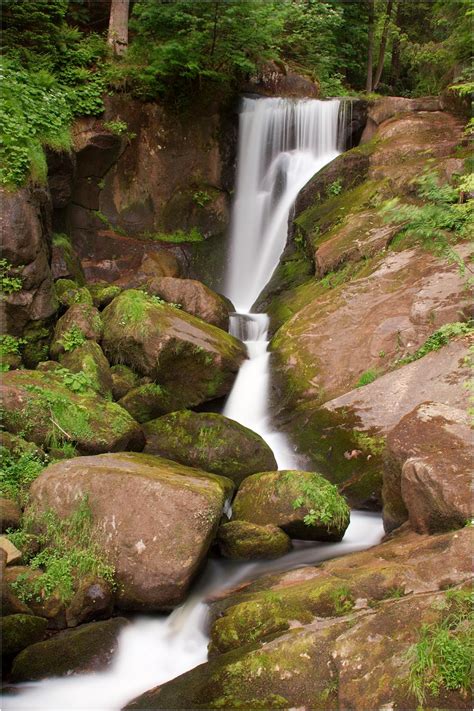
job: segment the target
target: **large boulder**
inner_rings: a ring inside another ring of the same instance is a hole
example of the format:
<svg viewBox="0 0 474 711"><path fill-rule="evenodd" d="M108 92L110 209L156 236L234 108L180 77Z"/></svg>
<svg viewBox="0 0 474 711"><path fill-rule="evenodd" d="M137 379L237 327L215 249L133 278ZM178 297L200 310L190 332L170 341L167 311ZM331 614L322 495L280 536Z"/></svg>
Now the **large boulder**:
<svg viewBox="0 0 474 711"><path fill-rule="evenodd" d="M338 541L342 539L349 522L349 509L343 497L337 492L337 488L317 473L301 471L274 471L255 474L245 479L239 489L232 508L232 519L246 521L262 525L271 524L281 527L291 537L305 540Z"/></svg>
<svg viewBox="0 0 474 711"><path fill-rule="evenodd" d="M68 676L78 674L93 673L103 670L109 666L117 649L120 632L130 623L124 618L119 617L101 622L95 622L83 625L73 630L66 630L43 642L38 642L26 648L14 659L11 676L14 682L34 681L50 677Z"/></svg>
<svg viewBox="0 0 474 711"><path fill-rule="evenodd" d="M27 614L14 614L5 616L0 619L0 627L1 649L2 657L7 657L17 654L25 648L42 640L46 634L47 621L43 618Z"/></svg>
<svg viewBox="0 0 474 711"><path fill-rule="evenodd" d="M382 488L383 456L387 435L395 428L402 418L423 402L429 401L440 402L452 407L467 408L469 395L464 383L469 379L469 366L468 362L470 337L466 336L452 341L441 349L429 353L422 358L383 375L371 383L355 389L320 406L315 404L296 411L291 422L291 430L301 450L310 455L317 468L329 479L340 486L341 490L355 508L378 509L382 507Z"/></svg>
<svg viewBox="0 0 474 711"><path fill-rule="evenodd" d="M52 357L57 358L60 354L70 351L87 340L99 341L102 335L102 323L100 315L97 309L90 304L84 303L79 303L70 307L62 317L58 321L55 327L52 346L51 344L50 352Z"/></svg>
<svg viewBox="0 0 474 711"><path fill-rule="evenodd" d="M14 434L22 433L25 437L39 445L49 446L52 442L64 440L75 444L81 453L96 453L129 449L141 449L143 445L143 436L139 426L122 407L103 398L89 390L85 392L74 392L67 387L67 382L62 375L55 372L47 372L22 370L5 373L0 390L3 412L3 424L8 431Z"/></svg>
<svg viewBox="0 0 474 711"><path fill-rule="evenodd" d="M88 495L98 542L115 567L118 585L117 604L123 609L151 611L169 609L183 601L189 586L204 559L215 534L225 501L233 489L230 480L150 455L121 453L78 458L57 463L47 468L35 482L31 490L32 505L39 511L52 508L63 518L70 514L81 497Z"/></svg>
<svg viewBox="0 0 474 711"><path fill-rule="evenodd" d="M218 531L217 540L221 554L227 558L242 560L267 559L277 558L289 552L292 547L291 538L276 526L270 525L265 526L238 520L228 522L221 525Z"/></svg>
<svg viewBox="0 0 474 711"><path fill-rule="evenodd" d="M170 277L152 278L146 285L148 293L158 296L169 302L181 305L183 310L227 332L229 323L229 302L218 294L210 289L201 282L190 279L181 279Z"/></svg>
<svg viewBox="0 0 474 711"><path fill-rule="evenodd" d="M472 493L472 463L474 459L474 448L468 412L440 402L425 402L401 419L397 426L388 434L383 481L384 526L388 532L404 523L408 519L413 529L423 533L432 533L464 526L474 513Z"/></svg>
<svg viewBox="0 0 474 711"><path fill-rule="evenodd" d="M168 458L186 465L203 469L230 478L238 485L248 476L257 472L274 470L278 467L273 453L262 437L235 421L216 413L200 413L188 411L178 411L148 422L143 429L146 439L145 452Z"/></svg>
<svg viewBox="0 0 474 711"><path fill-rule="evenodd" d="M181 407L194 406L205 401L223 396L230 390L240 365L245 357L244 344L223 331L173 307L161 304L137 289L122 292L102 313L104 325L103 348L111 361L124 363L143 375L150 377L171 394Z"/></svg>

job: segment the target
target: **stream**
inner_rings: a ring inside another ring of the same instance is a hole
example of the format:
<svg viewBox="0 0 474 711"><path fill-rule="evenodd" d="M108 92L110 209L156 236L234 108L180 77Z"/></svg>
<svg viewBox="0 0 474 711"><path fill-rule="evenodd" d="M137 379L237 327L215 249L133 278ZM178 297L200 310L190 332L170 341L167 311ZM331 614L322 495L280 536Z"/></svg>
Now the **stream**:
<svg viewBox="0 0 474 711"><path fill-rule="evenodd" d="M225 291L238 311L231 316L230 332L246 343L249 358L242 365L222 413L260 434L273 450L280 469L296 469L302 467L287 436L273 430L269 408L270 396L270 354L268 350L268 315L251 312L252 306L271 276L285 246L289 214L298 192L313 175L337 155L340 101L330 101L245 98L240 115L237 185L231 224L231 246ZM211 557L195 584L186 602L169 615L138 617L121 633L118 650L110 668L106 672L43 681L19 687L19 693L3 699L3 710L21 709L117 711L136 696L193 668L207 660L207 597L268 572L308 565L376 545L383 535L382 519L374 514L352 511L350 525L341 543L295 542L294 550L277 560L240 563Z"/></svg>

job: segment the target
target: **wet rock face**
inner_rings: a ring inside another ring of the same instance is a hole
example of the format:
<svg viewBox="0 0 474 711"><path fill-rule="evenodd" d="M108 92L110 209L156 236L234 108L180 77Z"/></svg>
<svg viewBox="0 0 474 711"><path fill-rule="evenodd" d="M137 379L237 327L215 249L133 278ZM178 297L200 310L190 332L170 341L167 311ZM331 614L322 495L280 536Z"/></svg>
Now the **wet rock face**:
<svg viewBox="0 0 474 711"><path fill-rule="evenodd" d="M129 704L128 709L164 709L174 707L189 709L211 706L259 708L312 708L322 711L333 709L417 708L419 702L410 688L411 658L410 649L422 639L424 624L437 631L453 613L466 617L468 606L468 590L463 588L470 575L470 552L473 531L465 530L434 537L409 534L366 551L327 562L315 568L298 569L263 577L215 605L224 614L213 623L210 661L143 695ZM464 689L449 690L443 684L436 690L427 690L426 703L433 708L469 709L471 700ZM461 628L450 634L461 640L463 632ZM443 591L447 585L457 586L449 591Z"/></svg>
<svg viewBox="0 0 474 711"><path fill-rule="evenodd" d="M425 402L404 417L388 436L384 470L383 500L384 504L384 524L387 531L393 530L408 519L414 530L423 533L431 533L463 526L473 515L472 502L471 471L474 452L468 412L440 402Z"/></svg>
<svg viewBox="0 0 474 711"><path fill-rule="evenodd" d="M157 302L139 291L129 290L117 297L102 313L104 328L102 345L111 362L125 363L139 373L155 380L174 401L174 409L193 406L224 395L230 390L240 365L245 357L245 349L241 342L219 329L178 309Z"/></svg>
<svg viewBox="0 0 474 711"><path fill-rule="evenodd" d="M320 92L318 84L313 81L308 77L303 76L289 70L284 64L270 61L264 63L259 70L243 87L243 91L269 97L300 98L318 98Z"/></svg>
<svg viewBox="0 0 474 711"><path fill-rule="evenodd" d="M187 411L172 412L172 413L149 422L143 427L146 439L145 452L165 457L185 464L228 477L238 485L248 476L263 470L276 469L277 463L271 450L260 436L236 422L216 413L198 413Z"/></svg>
<svg viewBox="0 0 474 711"><path fill-rule="evenodd" d="M15 276L21 280L21 289L6 294L0 303L1 310L0 317L2 331L23 336L24 327L30 322L37 322L49 318L55 313L57 306L50 266L51 206L49 192L39 188L23 188L14 192L0 190L1 213L0 224L2 235L2 257L15 268Z"/></svg>
<svg viewBox="0 0 474 711"><path fill-rule="evenodd" d="M115 567L118 584L117 603L120 608L131 610L167 610L181 603L210 546L220 519L224 503L233 488L230 480L153 456L120 453L78 458L54 464L44 471L33 484L31 491L32 503L41 511L52 507L61 517L68 516L83 496L88 495L99 544Z"/></svg>
<svg viewBox="0 0 474 711"><path fill-rule="evenodd" d="M118 617L107 621L86 624L74 630L66 630L43 642L39 642L28 647L15 658L12 669L12 678L14 682L34 681L50 677L69 676L73 674L91 673L103 670L109 666L118 645L118 638L121 631L128 623L127 619Z"/></svg>

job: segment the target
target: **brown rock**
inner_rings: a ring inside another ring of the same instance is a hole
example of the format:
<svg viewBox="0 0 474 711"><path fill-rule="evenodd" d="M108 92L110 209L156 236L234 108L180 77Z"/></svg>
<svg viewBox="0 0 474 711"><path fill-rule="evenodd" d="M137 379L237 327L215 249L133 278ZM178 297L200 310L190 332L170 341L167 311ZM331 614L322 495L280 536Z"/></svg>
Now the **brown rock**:
<svg viewBox="0 0 474 711"><path fill-rule="evenodd" d="M281 62L268 61L263 64L258 71L243 87L244 91L255 93L265 96L300 98L318 98L320 92L319 85L309 78L291 71Z"/></svg>
<svg viewBox="0 0 474 711"><path fill-rule="evenodd" d="M229 480L149 455L121 454L107 454L102 456L77 458L52 465L41 474L31 489L32 504L42 510L52 507L62 518L69 515L80 497L88 494L94 522L98 527L98 541L115 566L119 586L116 603L123 609L140 610L158 610L169 609L182 601L192 580L204 558L215 534L225 500L233 487Z"/></svg>
<svg viewBox="0 0 474 711"><path fill-rule="evenodd" d="M23 609L14 610L17 612L24 612L27 614L32 614L47 619L49 629L62 629L66 627L65 605L59 593L55 590L46 592L42 589L38 595L34 595L29 599L27 605L20 603ZM42 571L23 565L17 565L6 568L5 577L5 583L7 587L7 595L9 604L19 608L17 604L18 598L14 583L20 580L24 582L32 582L42 577Z"/></svg>
<svg viewBox="0 0 474 711"><path fill-rule="evenodd" d="M71 601L66 608L66 621L68 627L73 627L90 621L109 617L112 613L114 602L114 595L109 584L105 581L99 578L90 577L86 579L81 580L77 589Z"/></svg>
<svg viewBox="0 0 474 711"><path fill-rule="evenodd" d="M19 506L15 501L2 497L0 497L0 521L1 531L3 532L10 528L16 528L19 526L21 517L21 510Z"/></svg>
<svg viewBox="0 0 474 711"><path fill-rule="evenodd" d="M27 322L49 318L56 311L57 305L49 263L50 259L50 231L51 209L49 193L43 189L27 187L13 192L5 190L0 191L1 208L0 227L2 235L2 257L15 268L15 273L22 281L22 290L5 295L0 304L0 315L2 331L21 336Z"/></svg>
<svg viewBox="0 0 474 711"><path fill-rule="evenodd" d="M384 524L387 531L391 531L408 519L413 529L422 533L432 533L465 525L473 513L472 503L471 474L473 455L472 433L467 412L440 402L424 402L403 418L388 436L384 472L383 498L384 502Z"/></svg>
<svg viewBox="0 0 474 711"><path fill-rule="evenodd" d="M227 332L229 323L229 311L227 302L221 297L199 281L188 279L178 279L170 277L154 278L146 283L148 293L159 296L166 301L181 305L183 310Z"/></svg>
<svg viewBox="0 0 474 711"><path fill-rule="evenodd" d="M402 97L384 97L377 100L369 107L367 123L361 139L362 145L372 138L380 124L402 113L425 112L438 112L442 110L442 103L439 97L422 97L414 99L410 99Z"/></svg>
<svg viewBox="0 0 474 711"><path fill-rule="evenodd" d="M17 549L15 545L5 536L0 536L0 548L4 550L7 556L6 564L11 565L17 562L21 559L22 555L21 551Z"/></svg>

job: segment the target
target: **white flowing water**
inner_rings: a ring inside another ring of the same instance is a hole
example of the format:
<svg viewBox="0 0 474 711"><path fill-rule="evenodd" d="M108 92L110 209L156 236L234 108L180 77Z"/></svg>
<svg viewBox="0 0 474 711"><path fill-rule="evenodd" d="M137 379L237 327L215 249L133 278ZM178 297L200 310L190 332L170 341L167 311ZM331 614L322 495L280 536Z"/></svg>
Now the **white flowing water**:
<svg viewBox="0 0 474 711"><path fill-rule="evenodd" d="M260 434L273 449L280 469L298 468L298 458L285 435L274 431L269 414L269 389L268 316L248 311L271 276L285 245L288 215L297 194L309 178L336 155L339 102L297 101L278 99L245 100L241 116L238 168L238 183L233 215L232 241L227 294L241 312L231 317L231 332L246 343L249 357L242 366L224 410L225 414ZM294 550L278 560L242 564L211 558L186 603L167 616L137 618L121 633L117 652L110 668L106 672L47 680L21 686L18 693L4 698L2 708L6 711L26 710L31 711L117 711L136 696L193 668L207 660L207 612L206 597L267 572L307 565L369 547L379 542L383 534L380 516L352 511L350 525L341 544L296 542Z"/></svg>

